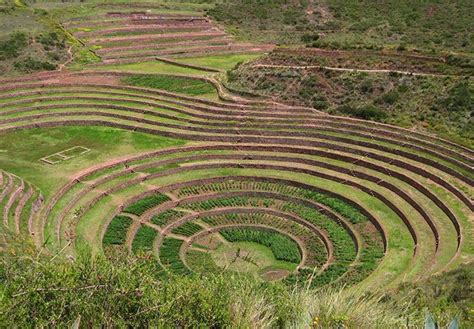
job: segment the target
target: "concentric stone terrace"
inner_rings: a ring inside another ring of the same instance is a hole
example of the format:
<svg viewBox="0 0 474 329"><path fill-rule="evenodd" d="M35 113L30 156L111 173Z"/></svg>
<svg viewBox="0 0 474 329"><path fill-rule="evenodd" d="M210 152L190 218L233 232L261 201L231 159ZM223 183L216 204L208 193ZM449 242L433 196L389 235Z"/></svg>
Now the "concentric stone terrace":
<svg viewBox="0 0 474 329"><path fill-rule="evenodd" d="M274 45L258 45L236 42L227 33L208 18L198 14L193 15L178 14L150 13L139 9L131 13L123 12L107 11L102 14L86 17L73 18L64 22L64 26L73 33L73 35L95 50L96 54L102 58L100 65L111 64L141 62L153 60L157 57L176 58L207 55L259 52L271 50Z"/></svg>
<svg viewBox="0 0 474 329"><path fill-rule="evenodd" d="M18 232L29 232L38 244L73 254L76 247L85 244L97 251L124 248L133 253L146 253L154 256L158 265L165 271L188 275L226 270L251 271L265 279L283 279L289 283L310 280L313 287L329 284L357 284L364 288L388 286L404 280L416 280L455 266L473 258L473 151L450 142L398 127L323 114L313 109L287 106L263 100L255 101L223 94L222 87L217 86L221 101L181 95L161 90L125 85L118 80L130 73L84 71L79 73L54 73L3 82L0 88L0 131L2 136L30 129L45 131L54 127L77 126L107 126L140 133L170 137L188 141L185 145L114 158L79 171L68 178L62 187L43 197L35 187L13 174L2 171L0 203L5 224ZM195 24L209 24L204 19Z"/></svg>

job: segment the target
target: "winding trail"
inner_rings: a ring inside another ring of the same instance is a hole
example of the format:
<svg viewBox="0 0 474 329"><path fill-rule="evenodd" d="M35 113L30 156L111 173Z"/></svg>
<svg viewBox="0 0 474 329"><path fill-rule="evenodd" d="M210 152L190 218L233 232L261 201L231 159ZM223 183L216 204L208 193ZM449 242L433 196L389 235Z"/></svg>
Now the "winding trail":
<svg viewBox="0 0 474 329"><path fill-rule="evenodd" d="M251 67L258 68L278 68L301 69L316 69L333 71L352 72L375 73L395 73L404 75L417 76L440 77L451 77L457 75L451 75L430 73L414 72L400 70L378 69L369 69L347 68L343 68L326 66L318 65L287 65L265 64L256 64Z"/></svg>

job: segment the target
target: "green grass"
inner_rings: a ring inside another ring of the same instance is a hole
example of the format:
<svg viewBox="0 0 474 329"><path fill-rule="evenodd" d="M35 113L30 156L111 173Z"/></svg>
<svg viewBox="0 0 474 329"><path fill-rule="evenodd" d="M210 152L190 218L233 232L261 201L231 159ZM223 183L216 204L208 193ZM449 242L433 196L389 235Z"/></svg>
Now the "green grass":
<svg viewBox="0 0 474 329"><path fill-rule="evenodd" d="M134 75L122 79L123 83L134 86L153 88L180 93L192 96L198 96L217 93L214 86L207 82L183 77L176 77L161 75Z"/></svg>
<svg viewBox="0 0 474 329"><path fill-rule="evenodd" d="M220 233L224 238L230 242L253 242L270 248L276 259L293 263L299 263L301 260L301 256L299 248L295 241L280 233L274 231L260 230L244 228L237 228L235 229L225 229L220 231Z"/></svg>
<svg viewBox="0 0 474 329"><path fill-rule="evenodd" d="M125 243L128 229L132 223L132 219L126 216L115 216L110 223L103 238L103 245L121 245Z"/></svg>
<svg viewBox="0 0 474 329"><path fill-rule="evenodd" d="M218 55L204 56L194 57L180 58L176 58L175 61L184 63L189 64L217 69L228 70L233 68L239 63L251 60L258 58L262 54L232 54L228 55Z"/></svg>
<svg viewBox="0 0 474 329"><path fill-rule="evenodd" d="M231 271L243 273L249 273L258 276L265 273L267 269L271 268L274 270L278 270L291 272L295 270L297 264L276 259L273 251L269 248L259 243L243 241L224 244L222 244L214 250L209 252L214 262L219 267Z"/></svg>
<svg viewBox="0 0 474 329"><path fill-rule="evenodd" d="M141 215L148 210L162 203L171 200L167 197L168 196L158 193L157 194L150 196L144 198L130 205L124 209L124 212L133 214L139 216Z"/></svg>
<svg viewBox="0 0 474 329"><path fill-rule="evenodd" d="M146 73L161 74L180 75L203 76L208 76L212 74L212 73L190 68L187 68L171 64L161 62L157 61L148 61L150 62L145 62L129 64L119 64L99 66L94 69L100 72L100 70L128 72L135 73Z"/></svg>
<svg viewBox="0 0 474 329"><path fill-rule="evenodd" d="M184 141L106 127L81 127L67 126L55 128L36 128L7 133L0 133L0 161L4 170L12 172L29 181L48 196L59 184L64 183L66 178L79 170L126 154L130 155L160 148L170 147L184 144ZM49 165L41 162L40 158L65 150L75 146L83 146L89 148L90 152L62 162L55 165Z"/></svg>

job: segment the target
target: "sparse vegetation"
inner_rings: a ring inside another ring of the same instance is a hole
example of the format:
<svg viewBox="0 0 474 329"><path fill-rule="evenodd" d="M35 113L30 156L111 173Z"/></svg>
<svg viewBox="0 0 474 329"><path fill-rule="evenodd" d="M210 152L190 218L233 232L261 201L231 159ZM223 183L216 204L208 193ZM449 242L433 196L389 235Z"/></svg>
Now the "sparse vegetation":
<svg viewBox="0 0 474 329"><path fill-rule="evenodd" d="M265 59L239 66L228 77L231 86L238 89L251 90L260 94L277 96L281 101L294 104L310 106L332 114L352 116L358 118L394 124L409 128L415 127L421 130L426 130L469 146L472 145L472 128L473 87L472 79L461 76L418 76L389 73L345 72L321 69L303 69L297 70L290 68L256 68L253 64L268 63ZM267 60L272 64L274 59L271 55ZM274 62L280 63L281 57Z"/></svg>

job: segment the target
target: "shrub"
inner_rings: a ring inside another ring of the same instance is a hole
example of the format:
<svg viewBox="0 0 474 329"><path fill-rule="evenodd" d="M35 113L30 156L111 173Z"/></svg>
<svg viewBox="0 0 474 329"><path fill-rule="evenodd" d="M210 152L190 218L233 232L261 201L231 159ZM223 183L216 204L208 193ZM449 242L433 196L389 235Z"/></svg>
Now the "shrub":
<svg viewBox="0 0 474 329"><path fill-rule="evenodd" d="M307 34L309 33L305 34L301 37L301 41L307 44L312 43L318 40L319 39L319 35L317 34Z"/></svg>
<svg viewBox="0 0 474 329"><path fill-rule="evenodd" d="M472 87L469 81L462 81L457 84L450 89L447 97L439 101L438 102L440 106L446 108L450 112L463 112L461 111L470 112L474 112L474 92Z"/></svg>
<svg viewBox="0 0 474 329"><path fill-rule="evenodd" d="M381 99L384 103L392 105L393 104L399 99L400 95L396 90L391 90L382 96Z"/></svg>
<svg viewBox="0 0 474 329"><path fill-rule="evenodd" d="M363 93L371 93L373 90L373 81L369 79L364 79L366 80L362 81L360 88Z"/></svg>
<svg viewBox="0 0 474 329"><path fill-rule="evenodd" d="M36 38L37 41L42 44L45 49L48 49L54 47L63 48L64 46L64 40L62 40L56 32L52 32L44 34L39 34Z"/></svg>
<svg viewBox="0 0 474 329"><path fill-rule="evenodd" d="M362 119L379 121L386 118L389 115L382 109L372 105L367 105L359 107L355 107L348 105L344 105L337 108L336 107L336 111L340 113Z"/></svg>
<svg viewBox="0 0 474 329"><path fill-rule="evenodd" d="M14 67L19 70L23 72L30 72L42 70L52 70L56 69L56 65L47 61L43 61L34 59L31 57L27 57L26 59L19 61L14 62Z"/></svg>
<svg viewBox="0 0 474 329"><path fill-rule="evenodd" d="M9 39L5 41L0 42L0 60L11 59L19 56L21 51L27 46L29 41L28 37L25 33L21 32L15 32L10 35Z"/></svg>

